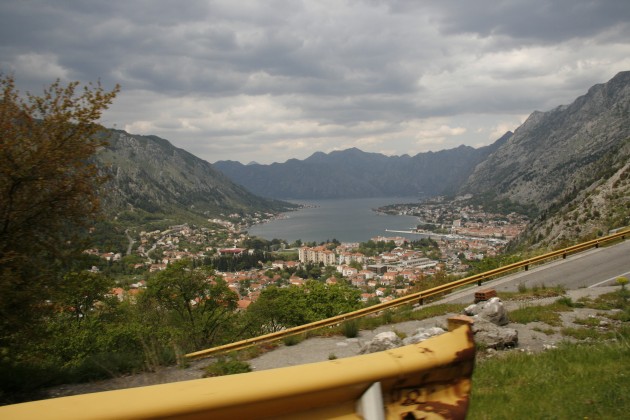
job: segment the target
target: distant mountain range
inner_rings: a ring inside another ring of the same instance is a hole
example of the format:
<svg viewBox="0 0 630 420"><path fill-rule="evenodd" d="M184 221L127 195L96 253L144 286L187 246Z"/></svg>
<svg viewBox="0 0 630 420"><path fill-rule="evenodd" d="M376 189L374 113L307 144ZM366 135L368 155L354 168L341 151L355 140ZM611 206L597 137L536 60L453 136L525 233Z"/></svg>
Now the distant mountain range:
<svg viewBox="0 0 630 420"><path fill-rule="evenodd" d="M508 132L492 145L477 149L463 145L453 149L436 152L421 153L414 156L386 156L382 154L364 152L356 148L332 152L328 154L318 152L304 160L291 159L284 163L275 163L270 165L252 164L245 165L232 161L219 161L213 165L235 182L262 196L287 199L349 198L376 197L429 196L456 193L476 166L486 159L512 136L512 132Z"/></svg>

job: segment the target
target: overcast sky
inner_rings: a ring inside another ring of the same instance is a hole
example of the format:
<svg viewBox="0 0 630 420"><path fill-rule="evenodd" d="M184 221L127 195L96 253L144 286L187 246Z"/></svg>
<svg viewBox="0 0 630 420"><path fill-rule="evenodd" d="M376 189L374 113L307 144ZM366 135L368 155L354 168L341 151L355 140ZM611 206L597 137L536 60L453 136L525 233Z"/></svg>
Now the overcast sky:
<svg viewBox="0 0 630 420"><path fill-rule="evenodd" d="M306 158L313 153L357 147L365 151L397 155L442 150L465 144L477 147L491 143L506 131L516 129L533 110L545 111L571 102L597 83L604 83L620 71L630 70L630 1L584 0L447 1L365 0L219 0L1 0L0 5L0 72L14 74L20 89L38 93L53 80L90 82L100 79L107 89L119 83L123 89L101 122L135 134L155 134L208 161L227 160L267 163Z"/></svg>

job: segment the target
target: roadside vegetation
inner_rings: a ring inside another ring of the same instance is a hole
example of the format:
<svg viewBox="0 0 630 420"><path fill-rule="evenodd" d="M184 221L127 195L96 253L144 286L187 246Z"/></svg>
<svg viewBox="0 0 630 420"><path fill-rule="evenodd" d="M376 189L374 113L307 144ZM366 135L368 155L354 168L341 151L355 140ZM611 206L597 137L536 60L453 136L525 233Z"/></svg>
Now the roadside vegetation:
<svg viewBox="0 0 630 420"><path fill-rule="evenodd" d="M556 349L533 355L511 351L506 357L484 360L475 367L468 419L532 419L536 418L571 419L602 419L625 418L630 410L630 349L630 338L627 334L618 337L617 341L593 344L562 344Z"/></svg>
<svg viewBox="0 0 630 420"><path fill-rule="evenodd" d="M559 419L588 418L625 418L630 410L630 373L630 317L629 292L625 288L594 298L581 299L575 302L567 298L560 298L552 304L540 307L526 306L509 314L512 322L526 323L536 321L546 323L552 333L559 332L565 339L557 348L533 355L512 350L501 357L478 359L475 369L468 419L555 418ZM560 327L559 314L577 307L599 310L595 316L574 319L575 327Z"/></svg>

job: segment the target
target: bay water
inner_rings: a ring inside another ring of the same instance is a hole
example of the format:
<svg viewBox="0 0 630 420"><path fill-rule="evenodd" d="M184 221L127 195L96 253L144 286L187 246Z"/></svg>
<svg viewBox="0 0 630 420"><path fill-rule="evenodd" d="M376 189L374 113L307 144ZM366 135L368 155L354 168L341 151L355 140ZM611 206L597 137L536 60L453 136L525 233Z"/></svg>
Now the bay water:
<svg viewBox="0 0 630 420"><path fill-rule="evenodd" d="M414 239L419 239L417 235L386 232L386 229L393 230L409 230L416 227L418 223L418 218L412 216L396 215L387 215L378 213L372 210L389 204L404 203L415 203L419 202L418 198L412 197L390 198L332 199L314 200L286 200L308 206L299 210L285 213L280 218L261 224L251 226L248 230L249 236L255 236L270 240L276 238L286 240L290 243L298 239L307 242L314 241L318 243L334 239L344 242L364 242L375 236L403 236Z"/></svg>

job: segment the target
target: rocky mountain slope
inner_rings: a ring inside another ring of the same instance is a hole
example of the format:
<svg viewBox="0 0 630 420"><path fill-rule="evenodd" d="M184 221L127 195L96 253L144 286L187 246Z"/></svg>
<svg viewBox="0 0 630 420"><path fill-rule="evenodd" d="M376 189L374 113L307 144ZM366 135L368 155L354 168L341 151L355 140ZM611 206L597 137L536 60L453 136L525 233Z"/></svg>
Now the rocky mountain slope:
<svg viewBox="0 0 630 420"><path fill-rule="evenodd" d="M304 160L291 159L286 162L268 165L254 164L245 165L232 161L219 161L213 165L233 180L259 195L277 198L300 198L305 199L332 198L384 197L453 194L467 178L478 163L482 161L508 139L512 133L508 132L492 145L476 149L466 146L435 152L421 153L414 156L405 155L389 157L381 154L364 152L356 148L332 152L327 154L319 152Z"/></svg>
<svg viewBox="0 0 630 420"><path fill-rule="evenodd" d="M606 83L593 86L587 94L576 99L572 104L558 107L548 112L535 112L515 131L513 136L486 159L477 166L460 191L484 196L492 200L506 200L535 208L539 214L557 208L574 198L581 191L600 181L608 179L625 164L628 158L626 140L630 138L630 72L622 72Z"/></svg>
<svg viewBox="0 0 630 420"><path fill-rule="evenodd" d="M478 166L461 189L459 193L473 193L478 202L487 203L507 202L529 211L534 218L527 230L513 246L556 248L605 234L611 229L630 225L630 72L621 72L607 83L595 85L571 104L558 107L548 112L534 112L509 140Z"/></svg>
<svg viewBox="0 0 630 420"><path fill-rule="evenodd" d="M520 239L520 243L530 247L557 248L568 245L576 240L588 240L607 233L611 229L630 225L630 139L626 139L617 154L608 164L612 175L596 179L587 187L577 192L574 197L556 209L542 212L540 216L534 220Z"/></svg>
<svg viewBox="0 0 630 420"><path fill-rule="evenodd" d="M217 216L223 213L251 213L255 211L276 211L288 208L287 203L262 198L251 193L241 186L236 184L213 168L211 164L181 149L175 147L168 141L155 136L132 135L120 130L109 130L108 137L109 145L96 155L96 164L109 179L102 191L103 208L110 214L115 214L121 211L135 209L150 213L175 214L190 214L206 217Z"/></svg>

